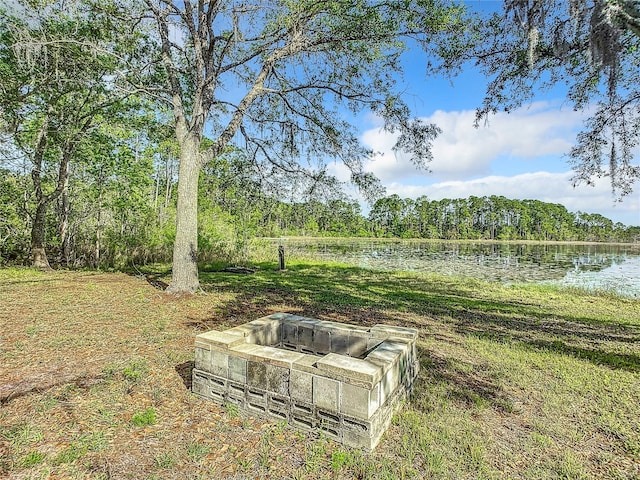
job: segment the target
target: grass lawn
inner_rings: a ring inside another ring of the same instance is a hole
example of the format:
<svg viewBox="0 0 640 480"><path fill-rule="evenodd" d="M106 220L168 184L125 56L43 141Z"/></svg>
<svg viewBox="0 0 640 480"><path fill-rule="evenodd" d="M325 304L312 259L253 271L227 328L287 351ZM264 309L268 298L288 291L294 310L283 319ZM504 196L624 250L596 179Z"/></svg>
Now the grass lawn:
<svg viewBox="0 0 640 480"><path fill-rule="evenodd" d="M345 266L290 261L284 273L265 266L253 275L202 272L203 293L183 298L168 296L141 277L119 273L63 272L44 273L26 269L0 269L0 478L89 478L342 479L361 478L508 479L640 479L640 301L540 286L506 286L459 278L368 271ZM223 329L278 311L364 325L384 323L418 328L421 369L412 398L402 407L376 450L369 455L317 436L300 433L284 424L239 415L236 409L197 399L189 390L196 334L212 329ZM168 282L165 271L153 277Z"/></svg>

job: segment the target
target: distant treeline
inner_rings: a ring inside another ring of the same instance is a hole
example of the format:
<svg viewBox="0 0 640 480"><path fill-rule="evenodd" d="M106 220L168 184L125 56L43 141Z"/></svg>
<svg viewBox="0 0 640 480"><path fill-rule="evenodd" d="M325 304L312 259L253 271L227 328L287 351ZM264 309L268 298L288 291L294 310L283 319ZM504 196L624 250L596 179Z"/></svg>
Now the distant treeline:
<svg viewBox="0 0 640 480"><path fill-rule="evenodd" d="M358 203L351 201L335 200L324 203L312 202L290 204L282 203L274 210L278 213L264 224L260 232L268 234L394 237L400 238L520 240L618 242L632 242L640 240L640 227L628 227L598 214L571 213L564 206L535 200L511 200L501 196L470 197L465 199L430 200L424 196L415 200L392 195L377 200L366 218L362 215Z"/></svg>
<svg viewBox="0 0 640 480"><path fill-rule="evenodd" d="M338 236L463 239L624 242L640 241L640 227L627 227L597 214L570 213L561 205L531 200L511 200L497 196L460 199L429 200L425 196L414 200L392 195L379 199L365 217L359 204L352 200L336 199L287 202L275 191L266 193L260 179L247 170L245 164L237 159L221 159L209 166L201 175L199 192L199 260L237 262L247 259L249 240L256 237L303 236ZM175 228L176 178L177 167L174 156L164 151L150 149L137 153L132 149L121 148L115 156L86 155L89 161L76 163L68 183L46 213L46 250L52 264L74 267L124 268L151 262L170 262ZM30 171L0 168L0 263L29 264L36 198ZM56 182L44 178L42 190L53 191Z"/></svg>

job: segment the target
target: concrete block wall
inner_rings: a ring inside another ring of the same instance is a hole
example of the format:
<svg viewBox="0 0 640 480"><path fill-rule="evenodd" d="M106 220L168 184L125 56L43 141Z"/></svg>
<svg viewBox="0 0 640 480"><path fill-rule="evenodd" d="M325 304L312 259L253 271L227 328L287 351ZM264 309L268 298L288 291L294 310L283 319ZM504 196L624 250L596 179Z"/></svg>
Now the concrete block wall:
<svg viewBox="0 0 640 480"><path fill-rule="evenodd" d="M213 331L198 335L195 342L195 368L193 374L193 392L221 404L232 403L249 413L286 421L297 428L322 432L328 437L348 445L372 450L388 426L395 409L411 389L418 370L416 351L417 330L379 325L367 328L278 313L221 332Z"/></svg>

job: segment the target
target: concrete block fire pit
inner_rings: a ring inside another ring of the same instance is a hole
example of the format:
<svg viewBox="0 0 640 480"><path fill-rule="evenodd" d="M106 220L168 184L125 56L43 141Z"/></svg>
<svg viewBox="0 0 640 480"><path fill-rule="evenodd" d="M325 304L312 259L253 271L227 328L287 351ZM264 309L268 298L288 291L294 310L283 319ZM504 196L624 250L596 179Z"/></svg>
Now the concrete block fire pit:
<svg viewBox="0 0 640 480"><path fill-rule="evenodd" d="M309 431L321 431L328 437L350 446L372 450L381 438L400 402L410 391L418 371L416 351L417 329L378 325L369 328L319 320L282 313L276 313L224 331L211 331L195 337L195 365L192 382L194 393L221 404L231 403L248 413L285 421L298 428Z"/></svg>

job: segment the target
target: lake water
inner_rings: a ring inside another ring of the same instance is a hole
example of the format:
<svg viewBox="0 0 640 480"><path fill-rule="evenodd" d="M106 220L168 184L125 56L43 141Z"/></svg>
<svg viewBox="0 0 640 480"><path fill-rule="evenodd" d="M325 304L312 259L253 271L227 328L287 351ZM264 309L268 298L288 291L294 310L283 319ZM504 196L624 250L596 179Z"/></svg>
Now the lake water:
<svg viewBox="0 0 640 480"><path fill-rule="evenodd" d="M640 298L640 245L581 244L502 243L429 241L338 239L307 238L303 239L279 239L290 256L312 258L329 261L336 261L370 269L427 272L467 276L506 283L538 282L577 286L588 289L613 291L634 298Z"/></svg>

